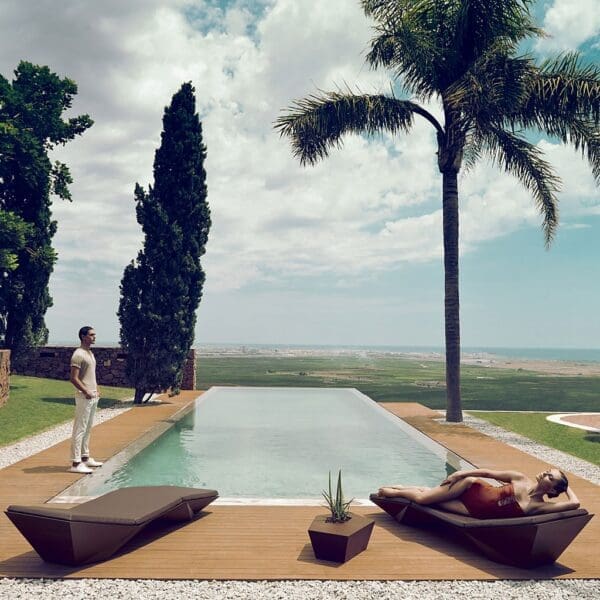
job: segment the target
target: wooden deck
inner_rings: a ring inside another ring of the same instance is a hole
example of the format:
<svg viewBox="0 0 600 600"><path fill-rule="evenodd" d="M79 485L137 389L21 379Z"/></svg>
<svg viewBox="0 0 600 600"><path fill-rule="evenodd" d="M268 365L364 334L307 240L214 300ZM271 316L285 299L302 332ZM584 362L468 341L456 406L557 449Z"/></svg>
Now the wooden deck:
<svg viewBox="0 0 600 600"><path fill-rule="evenodd" d="M109 561L80 568L66 567L43 562L3 514L0 518L0 577L18 577L204 579L319 579L360 580L600 578L600 563L597 558L597 549L600 545L600 516L595 517L554 566L523 570L493 563L450 540L430 532L399 525L376 507L359 507L355 511L373 517L376 523L368 550L342 565L315 560L306 531L314 515L325 512L320 507L266 506L210 506L198 520L183 526L166 528L153 526L125 547L124 551ZM439 415L417 404L383 404L386 408L477 466L492 468L516 468L533 474L547 466L536 459L461 425L447 425L433 419ZM70 485L78 476L67 473L69 442L62 443L0 471L0 506L3 511L8 504L30 504L43 503ZM185 392L159 405L137 407L94 428L92 442L95 458L109 458L151 428L156 422L169 420L201 392ZM572 482L585 507L591 512L600 513L600 494L597 486L573 476Z"/></svg>

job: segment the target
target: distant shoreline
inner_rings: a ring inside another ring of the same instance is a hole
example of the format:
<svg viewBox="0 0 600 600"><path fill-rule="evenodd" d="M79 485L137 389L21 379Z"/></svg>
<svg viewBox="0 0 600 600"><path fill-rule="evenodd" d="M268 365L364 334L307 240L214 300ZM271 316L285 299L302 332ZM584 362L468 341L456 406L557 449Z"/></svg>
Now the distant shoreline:
<svg viewBox="0 0 600 600"><path fill-rule="evenodd" d="M463 351L461 361L463 365L500 369L522 370L548 374L567 376L600 376L600 349L504 348L473 348L465 347ZM400 346L351 346L243 344L199 344L194 346L201 357L264 357L279 358L336 357L351 356L375 359L396 357L400 359L430 362L444 362L443 348ZM114 342L100 342L98 346L119 346ZM49 345L76 345L72 342L53 342ZM526 356L519 356L520 352Z"/></svg>
<svg viewBox="0 0 600 600"><path fill-rule="evenodd" d="M201 357L246 358L260 357L271 358L341 357L346 356L369 358L393 358L429 362L444 362L444 355L440 352L422 352L416 351L410 352L379 349L363 349L348 347L321 347L238 345L216 345L200 346L196 348ZM582 361L572 360L548 360L504 357L488 352L463 352L460 364L485 368L522 370L548 374L568 376L600 376L600 361L586 360Z"/></svg>

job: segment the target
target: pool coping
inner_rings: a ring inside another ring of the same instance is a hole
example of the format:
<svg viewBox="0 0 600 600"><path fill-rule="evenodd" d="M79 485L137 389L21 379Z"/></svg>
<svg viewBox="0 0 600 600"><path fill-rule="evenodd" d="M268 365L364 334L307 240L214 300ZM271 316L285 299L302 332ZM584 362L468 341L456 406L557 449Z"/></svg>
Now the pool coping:
<svg viewBox="0 0 600 600"><path fill-rule="evenodd" d="M274 387L258 386L212 386L201 395L178 410L167 420L161 421L134 440L119 452L105 460L102 469L95 470L91 475L81 478L52 498L47 502L58 504L80 503L94 499L99 496L84 493L92 487L101 485L111 478L117 470L172 428L176 422L184 418L204 403L209 398L223 390L227 390L242 393L250 387L254 391L267 390L300 390L304 392L312 390L342 390L353 395L379 415L392 423L445 462L450 462L454 469L476 468L471 463L442 444L436 442L419 430L396 416L365 394L352 387L330 387L326 388L281 386ZM297 498L245 497L219 497L212 505L314 506L323 506L323 496ZM352 506L376 506L367 498L360 498L354 497Z"/></svg>
<svg viewBox="0 0 600 600"><path fill-rule="evenodd" d="M596 549L600 540L600 520L596 516L555 565L532 570L523 570L493 563L426 531L400 526L380 511L371 507L357 507L356 512L370 516L377 523L368 550L342 566L314 560L306 532L310 519L324 509L318 507L254 506L211 506L203 518L166 534L150 536L129 547L129 551L103 563L72 568L43 563L2 513L0 520L0 532L3 542L0 552L0 577L67 578L301 580L313 579L354 580L436 580L545 579L560 578L581 579L600 578ZM479 467L501 469L516 468L532 474L544 468L547 464L465 426L443 423L438 413L414 403L382 403L383 407ZM66 472L69 441L66 441L0 471L0 500L4 509L8 504L34 504L43 502L64 488L75 476ZM159 421L167 419L202 392L169 399L155 407L133 409L94 428L92 443L98 458L110 456ZM599 487L573 475L571 480L584 506L592 513L600 510Z"/></svg>

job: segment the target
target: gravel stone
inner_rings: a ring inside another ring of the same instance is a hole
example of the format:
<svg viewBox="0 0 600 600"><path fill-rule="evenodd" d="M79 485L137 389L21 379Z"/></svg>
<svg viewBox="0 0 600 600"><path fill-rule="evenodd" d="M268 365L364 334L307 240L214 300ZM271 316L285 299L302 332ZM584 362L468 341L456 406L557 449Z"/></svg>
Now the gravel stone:
<svg viewBox="0 0 600 600"><path fill-rule="evenodd" d="M595 580L455 581L304 581L232 581L87 579L77 580L27 579L2 579L0 583L0 597L8 599L87 600L91 598L130 599L135 597L163 600L179 600L187 598L218 600L230 600L256 598L272 600L321 599L352 600L372 599L377 600L455 600L462 597L471 600L487 600L491 598L502 598L506 600L538 599L543 600L596 600L600 595L600 580Z"/></svg>

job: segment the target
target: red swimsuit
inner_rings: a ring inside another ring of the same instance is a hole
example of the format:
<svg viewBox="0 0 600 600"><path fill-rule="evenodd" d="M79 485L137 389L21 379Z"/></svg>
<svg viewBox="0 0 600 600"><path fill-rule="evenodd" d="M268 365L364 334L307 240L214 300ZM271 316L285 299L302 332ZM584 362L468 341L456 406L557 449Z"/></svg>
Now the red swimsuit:
<svg viewBox="0 0 600 600"><path fill-rule="evenodd" d="M513 485L509 483L500 487L493 486L486 482L481 480L477 480L458 498L465 506L471 516L481 519L486 519L516 517L524 516L524 513L519 504L514 494Z"/></svg>

